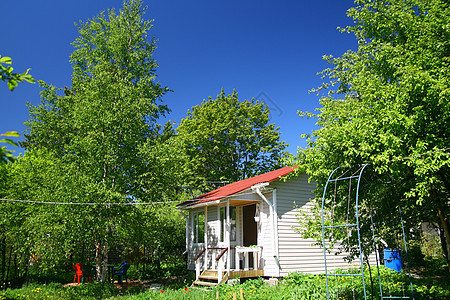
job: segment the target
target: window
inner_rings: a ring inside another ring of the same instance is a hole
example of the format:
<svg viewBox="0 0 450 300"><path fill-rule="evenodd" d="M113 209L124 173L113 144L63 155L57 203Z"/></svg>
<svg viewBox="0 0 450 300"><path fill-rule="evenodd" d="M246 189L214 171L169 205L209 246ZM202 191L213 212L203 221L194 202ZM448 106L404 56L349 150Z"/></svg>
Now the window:
<svg viewBox="0 0 450 300"><path fill-rule="evenodd" d="M220 242L224 242L225 240L226 226L226 207L220 207L219 214L219 218L221 223L220 236ZM230 206L230 217L231 225L230 240L232 241L236 241L236 219L237 211L236 207L234 207Z"/></svg>
<svg viewBox="0 0 450 300"><path fill-rule="evenodd" d="M204 243L205 225L205 216L204 212L195 212L193 215L193 226L192 226L194 233L194 243L196 244L200 243Z"/></svg>

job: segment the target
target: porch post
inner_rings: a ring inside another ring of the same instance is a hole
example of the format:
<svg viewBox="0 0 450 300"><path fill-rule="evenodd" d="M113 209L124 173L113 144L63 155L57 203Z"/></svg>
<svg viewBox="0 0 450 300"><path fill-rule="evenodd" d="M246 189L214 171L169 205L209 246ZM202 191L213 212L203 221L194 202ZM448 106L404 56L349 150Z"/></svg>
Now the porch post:
<svg viewBox="0 0 450 300"><path fill-rule="evenodd" d="M230 211L229 199L227 200L226 217L226 238L228 250L227 253L227 271L229 275L231 264L231 240L231 232Z"/></svg>
<svg viewBox="0 0 450 300"><path fill-rule="evenodd" d="M208 217L208 210L206 205L205 207L205 215L204 232L204 243L205 247L204 266L203 270L207 270L208 266L208 240L207 227L208 221L207 223Z"/></svg>

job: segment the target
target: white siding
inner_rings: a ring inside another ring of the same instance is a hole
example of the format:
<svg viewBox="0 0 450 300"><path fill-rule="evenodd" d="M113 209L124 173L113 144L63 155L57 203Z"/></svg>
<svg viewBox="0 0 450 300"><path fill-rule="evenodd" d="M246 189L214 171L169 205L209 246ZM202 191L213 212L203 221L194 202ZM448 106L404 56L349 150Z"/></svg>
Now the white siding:
<svg viewBox="0 0 450 300"><path fill-rule="evenodd" d="M260 204L260 221L258 225L258 245L263 247L262 252L262 258L260 262L261 266L264 270L264 275L271 277L279 277L279 269L274 258L275 254L273 241L274 241L273 221L270 208L266 202L262 201ZM264 193L265 197L272 203L272 193L270 192L268 193Z"/></svg>
<svg viewBox="0 0 450 300"><path fill-rule="evenodd" d="M320 247L312 245L316 242L311 239L302 239L300 235L295 232L295 228L299 228L298 217L298 209L307 212L312 205L310 201L314 196L312 192L316 187L314 183L308 183L307 175L301 175L296 179L271 182L269 188L276 189L277 206L278 254L281 270L274 257L274 232L273 221L270 208L256 193L252 193L247 190L241 195L236 195L230 198L230 201L243 200L254 200L259 201L260 213L260 220L258 224L258 246L263 246L260 267L264 269L265 276L270 277L285 276L292 272L302 272L316 274L325 272L323 251ZM207 223L208 247L226 247L226 243L219 243L220 229L219 206L208 206ZM188 261L188 269L195 270L194 258L206 245L193 245L192 230L189 230ZM343 260L346 254L334 255L333 252L327 256L327 265L328 271L338 268L348 268L349 264ZM237 207L237 241L231 243L232 246L243 245L243 220L242 207ZM215 258L222 250L209 250L208 254L209 268L215 268ZM269 190L263 192L269 202L273 203L273 193ZM235 266L235 254L234 249L231 253L231 269ZM193 212L204 211L204 207L190 210L190 219ZM353 266L359 267L359 260L352 263ZM371 264L375 264L374 254L371 258Z"/></svg>
<svg viewBox="0 0 450 300"><path fill-rule="evenodd" d="M298 208L304 211L308 212L311 205L310 201L314 196L312 192L316 187L314 183L308 183L308 177L305 175L301 175L296 179L292 179L285 182L281 181L271 184L271 187L276 188L278 221L279 249L279 258L281 267L280 276L285 276L292 272L301 272L317 274L325 272L324 256L322 249L318 246L314 246L315 241L311 239L302 239L300 235L293 230L299 228L298 217ZM327 255L327 266L328 272L337 268L348 268L349 264L344 260L345 254L336 255L334 250L332 253ZM359 266L359 259L350 264ZM375 262L373 256L371 261Z"/></svg>

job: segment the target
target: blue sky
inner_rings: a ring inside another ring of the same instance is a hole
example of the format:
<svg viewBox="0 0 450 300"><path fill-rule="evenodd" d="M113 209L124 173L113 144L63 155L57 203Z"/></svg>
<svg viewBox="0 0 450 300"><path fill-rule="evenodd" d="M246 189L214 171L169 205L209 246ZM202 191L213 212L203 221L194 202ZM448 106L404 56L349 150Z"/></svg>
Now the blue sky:
<svg viewBox="0 0 450 300"><path fill-rule="evenodd" d="M174 91L164 96L163 100L173 112L166 118L178 122L185 117L188 109L201 103L203 99L216 96L223 87L227 94L236 89L241 100L253 98L264 100L272 110L271 121L280 127L282 140L290 144L288 151L295 153L298 146L305 147L305 141L299 138L301 134L311 132L314 128L314 120L301 119L297 114L298 109L311 111L320 106L318 97L307 92L320 85L321 79L316 73L327 67L321 57L326 54L339 56L349 49L356 49L356 41L353 35L339 33L336 28L351 25L353 21L346 16L346 10L354 5L352 0L335 0L309 1L303 0L257 1L251 0L227 1L143 0L148 7L146 18L154 20L154 27L148 34L157 38L157 49L154 56L159 64L157 80ZM72 69L68 58L73 50L71 44L78 35L74 22L88 19L109 8L121 9L121 0L79 0L75 1L45 0L38 1L30 0L1 0L0 5L2 16L2 35L0 45L0 55L12 57L14 70L21 73L30 67L33 77L59 87L70 86ZM27 101L37 106L40 102L38 84L21 84L11 93L3 82L0 86L0 134L12 129L21 132L26 129L23 124L28 118ZM16 148L17 154L23 150Z"/></svg>

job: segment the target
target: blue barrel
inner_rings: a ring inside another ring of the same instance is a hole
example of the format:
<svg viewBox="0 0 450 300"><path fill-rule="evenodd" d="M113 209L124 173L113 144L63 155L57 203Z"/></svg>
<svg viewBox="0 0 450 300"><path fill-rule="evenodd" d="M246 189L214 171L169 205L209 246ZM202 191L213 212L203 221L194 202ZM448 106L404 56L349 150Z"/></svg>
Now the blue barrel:
<svg viewBox="0 0 450 300"><path fill-rule="evenodd" d="M389 268L398 272L399 272L403 269L402 264L401 249L384 249L384 263L385 267Z"/></svg>

